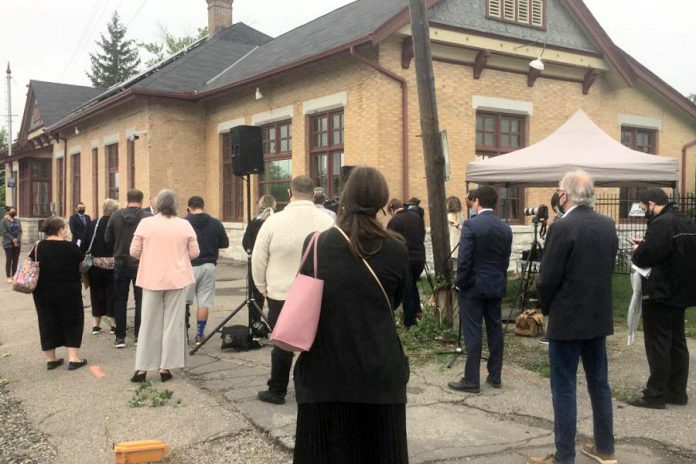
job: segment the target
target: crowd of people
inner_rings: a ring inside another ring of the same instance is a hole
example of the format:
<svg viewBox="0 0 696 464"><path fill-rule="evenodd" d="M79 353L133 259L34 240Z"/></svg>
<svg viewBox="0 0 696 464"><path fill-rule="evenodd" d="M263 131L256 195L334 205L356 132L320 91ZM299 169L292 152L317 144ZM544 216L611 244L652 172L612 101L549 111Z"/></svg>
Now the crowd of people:
<svg viewBox="0 0 696 464"><path fill-rule="evenodd" d="M401 305L405 329L418 324L422 309L417 283L426 265L424 212L419 199L391 200L385 177L372 167L355 167L345 183L335 212L325 206L327 193L306 176L293 177L288 192L289 203L278 212L276 199L266 194L259 199L257 214L247 227L242 244L249 257L249 284L257 308L267 305L270 329L274 328L297 273L314 276L324 282L317 335L311 349L298 355L293 377L298 407L294 463L408 462L405 403L410 367L397 333L394 310ZM149 371L158 371L162 382L172 379L172 370L186 366L187 306L197 302L195 344L203 341L209 311L214 303L218 251L230 245L222 223L205 212L203 197L190 197L186 217L180 219L176 194L165 188L143 209L143 193L129 190L125 208L108 198L103 204L102 216L93 221L79 202L69 222L72 240L66 241L68 226L60 217L45 221L45 236L28 254L42 265L39 283L33 295L38 316L41 345L49 371L65 363L55 349L65 345L71 371L88 364L79 354L84 322L81 283L89 283L93 321L92 335L101 333L103 318L108 318L116 349L125 347L128 293L132 284L135 302L134 341L137 346L132 382L144 382ZM592 210L595 194L592 178L581 170L565 174L554 195L559 215L548 230L537 285L542 313L548 318L550 386L554 415L555 451L544 457L529 457L528 464L572 463L575 459L577 367L582 360L592 407L595 439L580 450L599 463L615 464L612 401L609 383L606 338L613 334L612 275L619 241L613 220ZM647 188L639 201L648 219L646 236L634 240L633 264L652 271L644 280L643 295L645 346L651 373L642 396L629 402L632 406L661 409L667 404L687 405L688 352L684 330L685 307L696 305L696 225L676 210L662 189ZM502 389L504 344L500 305L506 292L513 236L510 226L496 215L497 190L485 184L466 193L466 214L458 197L447 198L452 255L456 257L456 281L460 322L467 354L463 378L448 385L454 391L479 394L484 323L489 354L485 385ZM287 395L294 353L273 347L267 389L257 393L260 401L282 405ZM21 242L21 227L12 207L0 223L9 279L15 271ZM249 326L252 330L261 323L262 312L250 311ZM306 250L313 234L318 233L315 249ZM88 272L82 269L86 254L92 258ZM312 259L300 260L306 252Z"/></svg>

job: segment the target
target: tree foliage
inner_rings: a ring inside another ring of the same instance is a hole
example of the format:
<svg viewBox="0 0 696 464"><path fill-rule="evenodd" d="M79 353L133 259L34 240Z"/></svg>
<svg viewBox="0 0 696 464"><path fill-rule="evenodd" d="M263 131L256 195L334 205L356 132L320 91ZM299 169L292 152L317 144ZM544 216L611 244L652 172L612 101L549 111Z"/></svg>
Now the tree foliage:
<svg viewBox="0 0 696 464"><path fill-rule="evenodd" d="M108 32L108 37L101 33L101 39L96 42L100 49L94 53L90 53L91 71L86 73L94 86L106 88L130 78L137 73L140 62L140 57L135 41L125 39L127 29L121 22L116 10L107 26Z"/></svg>
<svg viewBox="0 0 696 464"><path fill-rule="evenodd" d="M141 48L151 56L145 63L147 67L153 66L162 61L166 58L175 54L183 50L194 43L208 35L208 27L198 28L197 34L188 34L178 37L168 31L166 27L160 25L160 40L155 42L142 42L138 44Z"/></svg>
<svg viewBox="0 0 696 464"><path fill-rule="evenodd" d="M695 104L696 104L696 93L695 94L691 94L687 97Z"/></svg>

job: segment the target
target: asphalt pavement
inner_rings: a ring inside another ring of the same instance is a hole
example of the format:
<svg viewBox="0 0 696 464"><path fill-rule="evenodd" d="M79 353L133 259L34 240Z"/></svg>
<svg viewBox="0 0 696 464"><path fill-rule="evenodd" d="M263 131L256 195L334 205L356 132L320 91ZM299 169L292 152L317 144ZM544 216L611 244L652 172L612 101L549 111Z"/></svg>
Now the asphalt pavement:
<svg viewBox="0 0 696 464"><path fill-rule="evenodd" d="M293 391L289 392L286 404L279 406L258 402L256 392L264 389L270 369L270 346L247 352L221 351L219 337L215 336L195 355L189 357L187 369L174 372L174 380L165 384L152 378L151 396L162 397L167 389L172 395L162 407L150 407L151 397L140 407L131 406L141 396L129 379L134 369L135 346L129 333L126 349L114 349L111 334L91 335L91 310L86 307L82 355L90 361L87 367L72 372L65 368L47 371L40 350L36 315L31 297L12 292L9 285L0 286L0 343L0 423L12 424L0 432L0 463L113 463L113 444L131 440L155 439L164 441L171 447L166 463L287 463L292 461L296 414ZM408 389L407 419L410 463L524 463L528 455L544 455L553 450L553 422L548 380L533 372L505 364L502 389L483 388L478 396L448 390L447 382L460 378L464 364L463 356L448 370L440 359L413 367ZM693 426L694 402L660 411L633 408L620 401L613 402L619 463L644 464L696 463L696 433ZM621 330L610 339L610 380L619 397L624 390L639 390L648 373L640 332L636 344L628 348ZM218 289L208 328L214 327L244 300L246 264L223 260L218 268ZM592 424L589 400L580 371L578 393L578 446L591 438ZM241 310L229 324L246 324L246 310ZM696 343L690 339L692 365L696 365ZM579 453L576 463L583 464L594 462ZM694 374L689 383L691 392L696 391ZM89 305L88 291L84 291L85 303Z"/></svg>

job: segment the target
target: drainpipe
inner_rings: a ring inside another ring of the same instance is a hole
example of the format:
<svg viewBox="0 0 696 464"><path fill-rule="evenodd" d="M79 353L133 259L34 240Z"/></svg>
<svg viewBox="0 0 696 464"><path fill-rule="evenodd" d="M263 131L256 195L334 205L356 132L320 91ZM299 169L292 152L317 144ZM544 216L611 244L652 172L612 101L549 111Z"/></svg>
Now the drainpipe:
<svg viewBox="0 0 696 464"><path fill-rule="evenodd" d="M372 61L356 53L354 47L350 47L350 55L358 61L373 68L383 74L396 81L401 85L402 93L402 172L403 182L402 187L404 200L409 198L409 150L408 103L408 85L406 79L400 76L379 64Z"/></svg>
<svg viewBox="0 0 696 464"><path fill-rule="evenodd" d="M682 149L682 162L681 183L681 187L682 197L685 198L686 196L686 179L687 157L687 151L692 147L696 146L696 139L684 145Z"/></svg>
<svg viewBox="0 0 696 464"><path fill-rule="evenodd" d="M66 203L67 195L67 190L66 186L68 166L67 151L67 138L62 137L58 134L58 139L63 141L64 147L63 166L63 170L62 174L63 178L63 194L61 200L61 206L63 210L64 216L68 211Z"/></svg>

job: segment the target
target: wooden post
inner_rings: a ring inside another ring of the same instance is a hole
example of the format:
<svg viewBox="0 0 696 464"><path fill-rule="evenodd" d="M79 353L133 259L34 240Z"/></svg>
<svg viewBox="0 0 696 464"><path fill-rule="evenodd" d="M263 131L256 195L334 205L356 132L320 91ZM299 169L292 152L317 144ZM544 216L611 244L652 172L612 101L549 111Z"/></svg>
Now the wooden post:
<svg viewBox="0 0 696 464"><path fill-rule="evenodd" d="M445 199L445 161L439 128L436 97L429 34L429 25L427 21L425 0L410 0L411 24L420 112L420 117L428 199L430 224L435 273L443 276L447 282L451 282L451 273L445 263L449 254L449 233Z"/></svg>

